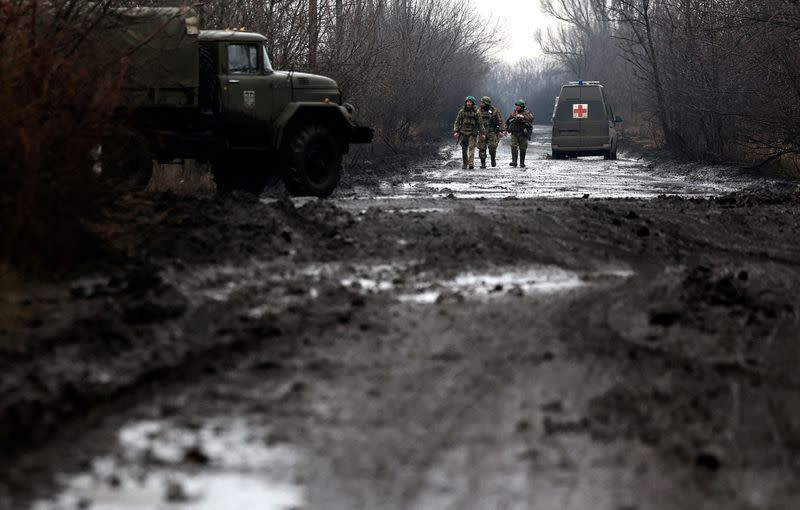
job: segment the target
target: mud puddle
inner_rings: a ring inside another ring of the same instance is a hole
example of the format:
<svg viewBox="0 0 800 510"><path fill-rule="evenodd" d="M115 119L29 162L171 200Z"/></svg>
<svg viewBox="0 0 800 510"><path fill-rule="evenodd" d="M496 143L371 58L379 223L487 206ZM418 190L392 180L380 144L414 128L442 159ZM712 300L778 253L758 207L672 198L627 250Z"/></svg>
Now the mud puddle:
<svg viewBox="0 0 800 510"><path fill-rule="evenodd" d="M404 180L383 182L375 189L362 191L367 195L397 200L420 198L441 198L450 196L467 199L516 197L521 198L580 198L586 195L595 198L654 198L660 195L671 195L705 197L738 191L753 183L750 179L732 178L723 171L708 171L703 179L693 179L678 172L653 171L657 166L655 162L637 158L634 154L620 153L619 160L611 161L596 156L565 160L550 160L550 126L536 126L527 153L526 168L510 167L511 155L508 138L502 139L497 155L497 166L481 169L477 151L475 157L475 170L461 170L461 148L454 143L445 145L440 151L440 162L435 165L426 165Z"/></svg>
<svg viewBox="0 0 800 510"><path fill-rule="evenodd" d="M605 281L610 282L631 277L634 273L626 269L611 269L594 272L574 272L555 266L544 266L499 268L487 272L469 271L461 273L452 278L440 278L425 272L414 272L413 268L407 268L403 274L391 266L375 266L371 268L364 268L359 276L340 279L341 284L364 294L392 293L398 301L421 304L431 304L448 297L482 300L507 296L528 296L559 293Z"/></svg>
<svg viewBox="0 0 800 510"><path fill-rule="evenodd" d="M302 457L298 450L286 444L270 444L270 429L251 425L244 419L215 418L202 423L173 423L168 421L146 420L131 423L119 430L117 447L111 454L94 460L86 472L62 479L62 492L52 499L35 502L31 510L67 510L82 509L105 510L163 510L176 509L207 510L224 508L234 510L284 510L300 508L304 503L304 492L299 466Z"/></svg>
<svg viewBox="0 0 800 510"><path fill-rule="evenodd" d="M209 301L216 302L242 301L241 316L257 320L269 312L278 312L292 305L317 299L322 288L342 287L364 295L389 295L402 302L422 304L430 304L447 297L481 300L510 296L527 296L558 293L602 282L612 282L630 277L634 274L626 268L613 268L590 272L577 272L550 265L501 267L484 271L468 270L450 277L432 273L420 267L419 261L412 260L386 264L361 264L315 263L292 267L261 261L239 266L208 266L187 274L172 274L167 277L197 306Z"/></svg>

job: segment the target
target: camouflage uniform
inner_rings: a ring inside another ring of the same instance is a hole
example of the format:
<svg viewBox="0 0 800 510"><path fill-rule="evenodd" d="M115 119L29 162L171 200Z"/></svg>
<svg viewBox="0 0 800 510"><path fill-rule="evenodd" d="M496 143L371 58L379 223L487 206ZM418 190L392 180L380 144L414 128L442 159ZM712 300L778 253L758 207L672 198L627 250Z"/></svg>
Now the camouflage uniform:
<svg viewBox="0 0 800 510"><path fill-rule="evenodd" d="M469 167L470 169L474 168L474 154L479 135L485 135L486 131L481 115L477 108L475 98L469 95L465 101L465 105L459 111L453 127L453 132L460 135L460 142L462 149L462 169ZM466 102L471 100L473 104L472 108L467 107Z"/></svg>
<svg viewBox="0 0 800 510"><path fill-rule="evenodd" d="M528 138L531 131L534 120L533 114L527 110L524 100L518 100L515 105L523 106L521 110L512 112L506 122L508 132L510 133L511 141L512 160L509 166L517 167L517 151L519 150L520 167L525 167L525 160L528 143ZM517 115L521 116L518 119Z"/></svg>
<svg viewBox="0 0 800 510"><path fill-rule="evenodd" d="M481 161L481 168L486 168L487 146L491 160L491 167L496 167L496 150L498 146L500 133L506 130L505 124L502 118L500 111L495 107L491 106L491 98L485 95L481 100L481 106L480 110L487 133L485 139L478 141L479 156Z"/></svg>

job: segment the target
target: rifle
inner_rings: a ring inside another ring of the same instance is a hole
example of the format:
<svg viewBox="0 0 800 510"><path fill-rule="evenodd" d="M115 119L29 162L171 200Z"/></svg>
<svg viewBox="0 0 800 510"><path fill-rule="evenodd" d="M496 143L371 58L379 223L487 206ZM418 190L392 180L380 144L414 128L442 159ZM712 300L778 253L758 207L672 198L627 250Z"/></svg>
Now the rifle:
<svg viewBox="0 0 800 510"><path fill-rule="evenodd" d="M517 125L522 124L521 133L530 141L532 137L532 123L528 123L526 119L520 119L516 118L516 114L512 114L512 115L507 122L507 131L512 132L519 132L515 129L511 129L511 125Z"/></svg>

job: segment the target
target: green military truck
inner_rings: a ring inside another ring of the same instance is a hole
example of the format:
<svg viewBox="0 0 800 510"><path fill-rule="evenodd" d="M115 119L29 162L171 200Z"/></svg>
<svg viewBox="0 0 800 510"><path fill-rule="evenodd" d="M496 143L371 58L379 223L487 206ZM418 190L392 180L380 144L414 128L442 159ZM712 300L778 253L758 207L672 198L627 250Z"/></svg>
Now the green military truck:
<svg viewBox="0 0 800 510"><path fill-rule="evenodd" d="M618 132L617 125L623 121L620 117L615 116L602 85L597 81L576 81L563 85L554 105L552 138L551 142L552 158L557 159L571 157L601 155L606 159L617 160Z"/></svg>
<svg viewBox="0 0 800 510"><path fill-rule="evenodd" d="M342 166L342 155L348 152L350 144L372 142L372 128L358 125L353 118L353 107L342 103L342 93L333 79L317 75L274 70L270 63L266 38L259 33L225 30L200 31L198 14L192 8L133 8L113 11L98 32L106 51L119 51L127 65L123 81L126 112L154 159L165 162L186 157L210 162L218 191L226 192L237 188L260 194L270 176L282 176L290 193L320 196L329 196L339 183ZM142 172L141 158L136 171Z"/></svg>

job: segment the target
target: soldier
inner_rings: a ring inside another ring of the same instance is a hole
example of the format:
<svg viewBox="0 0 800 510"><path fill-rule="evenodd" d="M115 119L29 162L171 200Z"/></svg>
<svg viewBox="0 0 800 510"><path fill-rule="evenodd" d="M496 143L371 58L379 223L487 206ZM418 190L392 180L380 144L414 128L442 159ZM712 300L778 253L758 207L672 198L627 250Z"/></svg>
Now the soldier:
<svg viewBox="0 0 800 510"><path fill-rule="evenodd" d="M525 168L525 158L534 119L533 114L526 109L526 104L524 100L520 99L515 102L515 109L511 116L506 121L508 131L511 135L511 143L512 159L510 166L517 167L517 152L519 148L519 159L521 168Z"/></svg>
<svg viewBox="0 0 800 510"><path fill-rule="evenodd" d="M486 132L481 114L476 107L476 99L472 96L466 97L464 106L459 111L456 118L453 129L455 138L460 138L460 142L462 149L462 169L474 169L474 154L479 135L483 140Z"/></svg>
<svg viewBox="0 0 800 510"><path fill-rule="evenodd" d="M492 101L488 95L481 98L481 106L480 111L486 131L486 137L478 142L479 155L481 162L480 168L486 168L487 146L488 148L492 167L496 167L496 152L499 142L499 138L506 128L500 112L497 108L491 105Z"/></svg>

